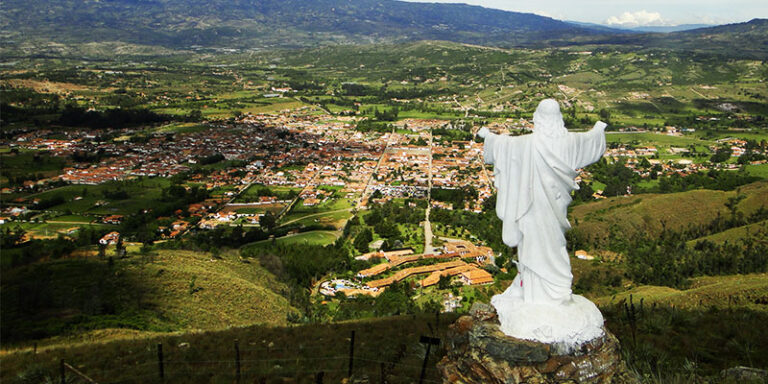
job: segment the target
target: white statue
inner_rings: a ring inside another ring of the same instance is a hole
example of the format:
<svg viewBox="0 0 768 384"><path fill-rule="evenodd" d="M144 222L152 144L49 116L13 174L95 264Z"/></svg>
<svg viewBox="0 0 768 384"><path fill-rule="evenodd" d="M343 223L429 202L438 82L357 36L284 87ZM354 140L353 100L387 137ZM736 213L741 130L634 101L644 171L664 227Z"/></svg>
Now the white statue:
<svg viewBox="0 0 768 384"><path fill-rule="evenodd" d="M569 133L565 127L558 103L553 98L541 101L534 114L534 129L532 134L517 137L496 135L483 127L477 134L485 139L484 150L485 163L494 164L495 185L497 189L496 213L503 222L502 239L506 245L518 248L518 273L512 284L504 293L494 296L491 302L498 312L502 331L511 336L550 343L580 344L602 335L603 318L596 306L584 297L571 294L572 275L564 232L571 227L567 219L567 208L571 200L570 192L578 187L574 179L579 173L575 171L599 160L605 151L605 123L599 122L587 133Z"/></svg>

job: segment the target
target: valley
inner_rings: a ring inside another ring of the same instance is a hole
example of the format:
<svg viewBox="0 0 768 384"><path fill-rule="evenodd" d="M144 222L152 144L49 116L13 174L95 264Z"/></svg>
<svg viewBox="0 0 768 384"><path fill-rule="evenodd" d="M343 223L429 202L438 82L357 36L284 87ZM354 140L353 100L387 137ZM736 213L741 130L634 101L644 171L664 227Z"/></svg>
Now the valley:
<svg viewBox="0 0 768 384"><path fill-rule="evenodd" d="M104 22L115 42L92 41L74 33L59 43L44 42L45 29L34 39L2 47L0 155L0 232L2 236L2 381L25 383L53 380L61 357L104 382L148 382L156 379L156 344L165 344L169 380L192 382L231 382L233 341L243 350L244 377L249 380L308 382L321 370L329 381L347 377L347 350L356 330L359 344L355 374L397 383L414 381L426 351L418 336L444 337L449 322L507 288L516 274L516 251L503 244L495 211L494 169L483 162L483 140L475 134L483 126L498 134L525 135L533 128L532 113L541 98L558 99L567 128L582 133L599 120L608 122L607 151L599 162L580 170L568 217L573 227L567 234L576 292L594 300L605 314L608 328L622 340L631 370L648 383L708 380L736 364L765 368L768 272L768 67L761 49L733 51L717 48L743 34L764 40L764 22L712 29L712 45L702 45L694 32L674 32L666 40L654 35L604 35L542 17L522 26L530 33L516 42L496 35L409 31L416 39L382 32L375 39L358 29L326 35L338 26L308 26L296 20L282 33L304 37L286 46L287 37L271 30L254 49L233 15L221 35L184 35L184 29L130 40L116 18ZM441 380L433 364L442 352L432 352L426 382ZM545 40L530 32L544 25L559 31Z"/></svg>

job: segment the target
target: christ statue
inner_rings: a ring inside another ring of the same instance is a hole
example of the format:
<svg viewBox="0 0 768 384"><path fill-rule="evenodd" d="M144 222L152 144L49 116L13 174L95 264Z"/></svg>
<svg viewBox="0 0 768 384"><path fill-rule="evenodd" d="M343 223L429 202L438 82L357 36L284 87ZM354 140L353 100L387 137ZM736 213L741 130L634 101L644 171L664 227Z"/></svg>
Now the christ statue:
<svg viewBox="0 0 768 384"><path fill-rule="evenodd" d="M497 310L503 331L511 336L544 342L580 343L602 335L602 316L594 304L585 298L572 294L571 287L573 277L564 234L570 227L567 217L567 208L572 199L570 193L579 187L575 180L579 169L598 161L605 151L605 123L598 121L590 131L582 133L570 133L565 127L558 103L552 99L546 99L539 104L534 114L533 134L516 137L497 135L483 127L477 134L484 139L484 161L494 165L495 184L497 191L496 213L502 221L502 241L509 246L518 248L518 273L510 287L503 293L493 297L492 303Z"/></svg>

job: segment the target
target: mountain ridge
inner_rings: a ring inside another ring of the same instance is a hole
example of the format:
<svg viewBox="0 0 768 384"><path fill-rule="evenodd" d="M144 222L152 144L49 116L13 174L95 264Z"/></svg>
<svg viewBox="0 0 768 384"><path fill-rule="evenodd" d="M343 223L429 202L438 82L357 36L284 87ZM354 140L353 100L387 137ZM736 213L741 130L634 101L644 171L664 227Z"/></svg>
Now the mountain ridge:
<svg viewBox="0 0 768 384"><path fill-rule="evenodd" d="M552 39L599 34L604 32L537 15L505 11L461 4L414 3L390 0L319 0L310 2L266 0L203 1L195 0L116 0L98 2L71 0L54 1L48 0L9 0L4 3L6 17L0 26L6 36L18 39L49 39L61 42L80 42L115 40L131 43L177 47L196 45L227 45L235 47L299 47L325 43L365 43L406 41L415 39L446 40L466 43L500 45L525 45Z"/></svg>
<svg viewBox="0 0 768 384"><path fill-rule="evenodd" d="M430 40L504 48L543 48L577 46L609 46L633 49L671 49L734 57L761 59L768 58L768 19L755 19L745 22L671 32L655 32L616 29L611 27L557 20L539 15L506 11L465 4L417 3L389 0L317 0L312 2L267 0L102 0L8 0L3 3L5 17L0 20L0 34L6 43L2 50L7 57L15 57L55 50L57 44L79 45L108 42L133 45L144 51L154 47L179 51L197 47L240 50L286 48L308 48L333 45L396 43Z"/></svg>

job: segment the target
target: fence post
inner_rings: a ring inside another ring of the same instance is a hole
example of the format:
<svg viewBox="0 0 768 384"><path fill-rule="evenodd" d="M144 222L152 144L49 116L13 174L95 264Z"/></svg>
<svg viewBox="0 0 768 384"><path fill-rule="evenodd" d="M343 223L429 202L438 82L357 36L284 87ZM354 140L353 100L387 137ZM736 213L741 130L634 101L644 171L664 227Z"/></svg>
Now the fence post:
<svg viewBox="0 0 768 384"><path fill-rule="evenodd" d="M64 358L60 359L60 382L61 384L65 384L66 382L65 362Z"/></svg>
<svg viewBox="0 0 768 384"><path fill-rule="evenodd" d="M235 339L234 343L235 355L236 380L236 384L240 384L241 378L240 352L239 347L239 340Z"/></svg>
<svg viewBox="0 0 768 384"><path fill-rule="evenodd" d="M427 344L427 348L424 359L421 371L419 380L419 384L422 384L424 379L425 374L429 355L431 350L431 345L439 345L441 339L432 337L424 336L420 336L420 343Z"/></svg>
<svg viewBox="0 0 768 384"><path fill-rule="evenodd" d="M352 377L353 365L354 350L355 338L355 330L351 331L350 345L349 358L348 377Z"/></svg>
<svg viewBox="0 0 768 384"><path fill-rule="evenodd" d="M380 384L384 384L385 382L385 365L384 363L380 363Z"/></svg>
<svg viewBox="0 0 768 384"><path fill-rule="evenodd" d="M164 378L164 371L163 356L163 352L162 343L158 343L157 345L158 367L158 371L159 377L163 382Z"/></svg>

